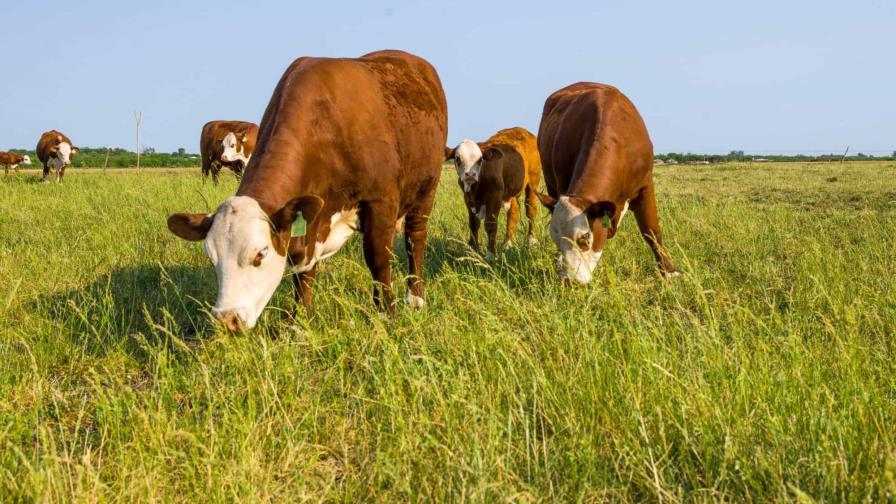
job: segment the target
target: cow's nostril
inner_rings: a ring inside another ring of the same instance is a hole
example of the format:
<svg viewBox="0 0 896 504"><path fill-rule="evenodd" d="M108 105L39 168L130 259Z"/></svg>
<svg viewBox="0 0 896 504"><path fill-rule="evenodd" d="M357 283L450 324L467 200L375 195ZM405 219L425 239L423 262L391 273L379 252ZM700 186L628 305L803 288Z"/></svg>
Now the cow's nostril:
<svg viewBox="0 0 896 504"><path fill-rule="evenodd" d="M238 332L242 331L243 327L242 322L237 314L233 311L226 311L218 314L217 318L225 328L228 332Z"/></svg>

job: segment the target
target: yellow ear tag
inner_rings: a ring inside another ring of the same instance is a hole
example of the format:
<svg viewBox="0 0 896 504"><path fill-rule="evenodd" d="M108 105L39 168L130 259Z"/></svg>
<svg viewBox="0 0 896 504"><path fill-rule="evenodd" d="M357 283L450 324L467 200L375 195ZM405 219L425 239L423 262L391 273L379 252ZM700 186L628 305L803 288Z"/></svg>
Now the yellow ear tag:
<svg viewBox="0 0 896 504"><path fill-rule="evenodd" d="M247 135L246 137L245 135L241 137L241 142L247 142Z"/></svg>
<svg viewBox="0 0 896 504"><path fill-rule="evenodd" d="M305 235L306 231L306 221L301 214L296 217L292 225L291 237L300 237Z"/></svg>

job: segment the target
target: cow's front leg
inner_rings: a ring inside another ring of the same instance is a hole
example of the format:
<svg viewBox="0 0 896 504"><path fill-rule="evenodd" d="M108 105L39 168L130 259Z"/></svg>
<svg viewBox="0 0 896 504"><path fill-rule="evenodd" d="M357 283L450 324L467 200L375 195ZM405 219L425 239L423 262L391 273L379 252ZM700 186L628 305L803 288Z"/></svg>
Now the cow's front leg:
<svg viewBox="0 0 896 504"><path fill-rule="evenodd" d="M480 221L476 213L474 208L468 208L470 237L469 240L469 246L475 250L479 251L479 245L478 238L480 225Z"/></svg>
<svg viewBox="0 0 896 504"><path fill-rule="evenodd" d="M294 297L297 309L300 302L308 313L313 312L314 308L313 303L313 296L312 289L317 269L316 263L311 269L305 272L292 274L292 278L294 287Z"/></svg>
<svg viewBox="0 0 896 504"><path fill-rule="evenodd" d="M496 253L496 247L498 227L498 219L501 206L500 196L496 198L491 198L486 206L485 226L485 230L488 237L488 250L490 254L495 255Z"/></svg>
<svg viewBox="0 0 896 504"><path fill-rule="evenodd" d="M64 174L66 167L64 164L62 167L58 168L57 172L56 173L57 177L56 179L56 183L61 184Z"/></svg>
<svg viewBox="0 0 896 504"><path fill-rule="evenodd" d="M391 264L395 226L395 218L397 214L397 205L384 203L368 204L361 204L361 230L363 234L363 250L366 263L372 274L374 282L373 295L374 304L380 309L394 316L395 312L394 299L392 291Z"/></svg>
<svg viewBox="0 0 896 504"><path fill-rule="evenodd" d="M50 169L49 165L46 163L44 164L42 182L45 183L49 183L50 177Z"/></svg>

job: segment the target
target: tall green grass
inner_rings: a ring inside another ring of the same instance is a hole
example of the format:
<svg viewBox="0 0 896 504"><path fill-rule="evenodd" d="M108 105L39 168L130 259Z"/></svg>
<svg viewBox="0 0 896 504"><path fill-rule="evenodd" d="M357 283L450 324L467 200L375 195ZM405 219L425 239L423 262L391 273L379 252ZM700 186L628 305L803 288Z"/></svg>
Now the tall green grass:
<svg viewBox="0 0 896 504"><path fill-rule="evenodd" d="M0 500L89 501L377 500L382 501L666 501L769 500L876 501L896 499L896 164L879 164L657 167L656 178L666 244L685 277L662 281L631 217L609 244L592 285L564 290L557 282L545 211L539 219L539 246L514 248L487 262L465 247L466 219L457 185L446 171L432 220L426 260L427 306L420 312L401 307L395 320L383 320L372 310L370 277L362 260L358 236L322 266L315 289L317 312L290 323L291 286L285 280L257 329L242 337L217 333L204 311L215 298L215 276L200 247L170 236L164 222L168 212L212 210L236 188L230 177L220 186L202 185L198 174L79 174L74 170L62 185L39 185L32 176L0 180ZM396 267L405 272L403 250L396 240Z"/></svg>

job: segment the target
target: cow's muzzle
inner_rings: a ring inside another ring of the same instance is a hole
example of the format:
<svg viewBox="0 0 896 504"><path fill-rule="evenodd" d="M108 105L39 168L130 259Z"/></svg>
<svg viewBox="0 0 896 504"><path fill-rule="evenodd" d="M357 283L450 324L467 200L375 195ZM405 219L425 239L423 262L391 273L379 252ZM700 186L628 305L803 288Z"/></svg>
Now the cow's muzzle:
<svg viewBox="0 0 896 504"><path fill-rule="evenodd" d="M227 331L232 333L239 332L243 332L245 329L245 325L242 320L236 312L232 310L227 310L215 314L215 318L220 322Z"/></svg>

